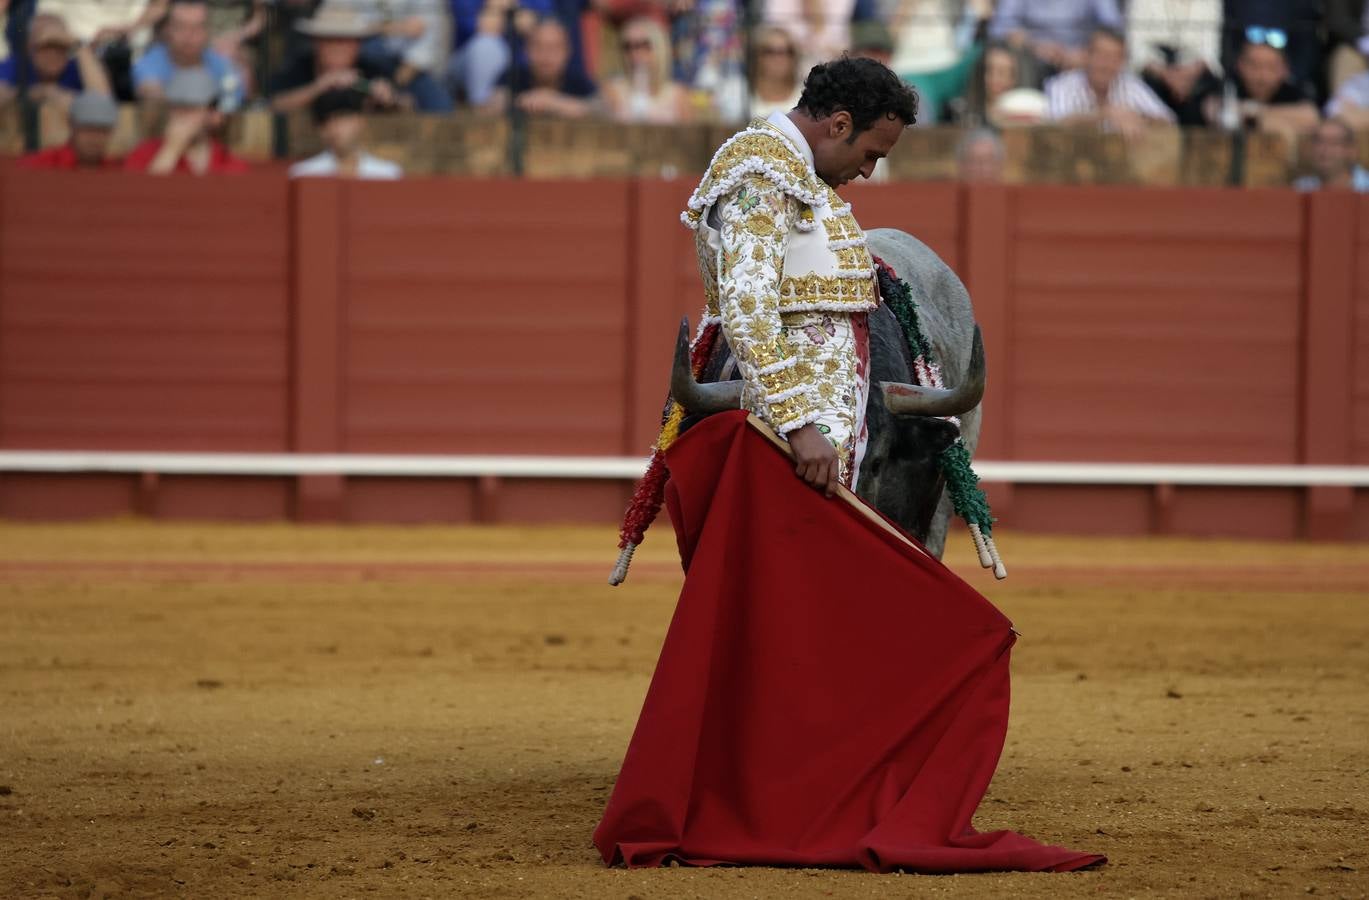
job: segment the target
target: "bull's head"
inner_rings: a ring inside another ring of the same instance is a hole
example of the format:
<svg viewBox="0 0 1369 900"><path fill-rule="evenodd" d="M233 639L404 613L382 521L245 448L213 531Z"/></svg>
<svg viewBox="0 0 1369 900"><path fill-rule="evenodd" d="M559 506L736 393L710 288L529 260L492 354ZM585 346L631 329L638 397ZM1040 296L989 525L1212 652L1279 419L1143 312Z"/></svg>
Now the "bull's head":
<svg viewBox="0 0 1369 900"><path fill-rule="evenodd" d="M891 414L902 416L947 417L961 415L973 409L982 399L986 382L985 358L980 329L975 325L970 363L966 378L955 387L947 389L893 382L882 382L884 404ZM740 380L700 384L693 375L690 362L688 319L681 322L671 380L671 392L674 399L691 414L706 415L740 408L743 384Z"/></svg>

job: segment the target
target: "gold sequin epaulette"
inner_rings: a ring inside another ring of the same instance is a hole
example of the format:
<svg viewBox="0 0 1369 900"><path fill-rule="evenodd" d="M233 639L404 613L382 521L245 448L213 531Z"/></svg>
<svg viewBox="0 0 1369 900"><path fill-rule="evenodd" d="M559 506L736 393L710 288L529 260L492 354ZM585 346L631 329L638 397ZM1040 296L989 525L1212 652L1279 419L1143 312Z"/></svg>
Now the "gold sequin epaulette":
<svg viewBox="0 0 1369 900"><path fill-rule="evenodd" d="M825 207L829 201L826 187L819 182L806 160L783 134L773 127L757 120L725 142L715 154L704 177L688 201L687 208L681 215L682 222L691 229L698 229L706 210L724 196L737 188L745 178L754 175L763 177L807 207ZM801 230L810 230L815 225L810 211L807 217L801 216L797 226Z"/></svg>

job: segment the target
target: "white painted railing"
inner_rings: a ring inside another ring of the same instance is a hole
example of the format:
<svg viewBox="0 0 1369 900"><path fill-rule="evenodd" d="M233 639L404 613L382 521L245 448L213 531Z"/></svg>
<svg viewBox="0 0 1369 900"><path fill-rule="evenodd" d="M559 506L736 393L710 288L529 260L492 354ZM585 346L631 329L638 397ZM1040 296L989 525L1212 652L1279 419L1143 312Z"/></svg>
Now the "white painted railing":
<svg viewBox="0 0 1369 900"><path fill-rule="evenodd" d="M62 451L0 451L0 472L94 472L214 475L300 476L316 474L391 477L477 477L634 480L644 472L645 458L597 456L437 455ZM1369 466L1249 465L1036 462L978 460L974 468L985 482L1064 484L1152 484L1263 487L1349 486L1369 488Z"/></svg>

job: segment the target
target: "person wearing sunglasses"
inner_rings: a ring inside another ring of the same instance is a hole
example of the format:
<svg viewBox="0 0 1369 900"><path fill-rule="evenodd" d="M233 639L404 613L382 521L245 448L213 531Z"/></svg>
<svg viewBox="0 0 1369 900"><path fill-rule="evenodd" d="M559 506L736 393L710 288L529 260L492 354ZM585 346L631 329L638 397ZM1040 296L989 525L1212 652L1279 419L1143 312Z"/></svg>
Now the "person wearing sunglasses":
<svg viewBox="0 0 1369 900"><path fill-rule="evenodd" d="M671 57L669 39L664 28L658 21L648 18L635 18L626 23L622 30L623 73L605 82L603 93L609 113L618 121L669 124L685 122L691 118L688 91L671 77Z"/></svg>
<svg viewBox="0 0 1369 900"><path fill-rule="evenodd" d="M1251 44L1269 47L1282 53L1290 74L1289 78L1298 88L1317 84L1324 71L1324 0L1221 0L1221 67L1229 75L1234 71L1245 46Z"/></svg>
<svg viewBox="0 0 1369 900"><path fill-rule="evenodd" d="M1260 37L1261 41L1249 40L1242 46L1234 68L1234 83L1241 125L1245 129L1282 135L1292 148L1301 136L1312 131L1319 121L1317 107L1309 100L1307 90L1293 82L1283 47L1275 44L1287 45L1287 34L1272 34L1273 29L1251 29L1250 37ZM1223 90L1216 86L1202 101L1205 119L1216 126L1222 122Z"/></svg>
<svg viewBox="0 0 1369 900"><path fill-rule="evenodd" d="M764 118L774 113L786 113L797 104L802 90L802 78L798 48L790 32L780 27L762 26L755 33L752 44L752 59L749 71L752 87L750 106L751 115Z"/></svg>

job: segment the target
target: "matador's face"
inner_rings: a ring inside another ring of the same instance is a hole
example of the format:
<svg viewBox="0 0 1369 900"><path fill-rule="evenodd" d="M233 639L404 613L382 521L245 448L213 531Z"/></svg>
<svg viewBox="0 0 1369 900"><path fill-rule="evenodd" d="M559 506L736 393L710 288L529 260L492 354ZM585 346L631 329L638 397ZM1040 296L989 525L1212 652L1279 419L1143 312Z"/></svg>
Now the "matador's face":
<svg viewBox="0 0 1369 900"><path fill-rule="evenodd" d="M850 115L845 111L837 111L825 120L826 132L813 146L815 170L820 178L831 187L837 188L858 177L870 178L878 160L885 157L894 147L906 126L902 119L887 117L876 120L870 128L855 135Z"/></svg>

